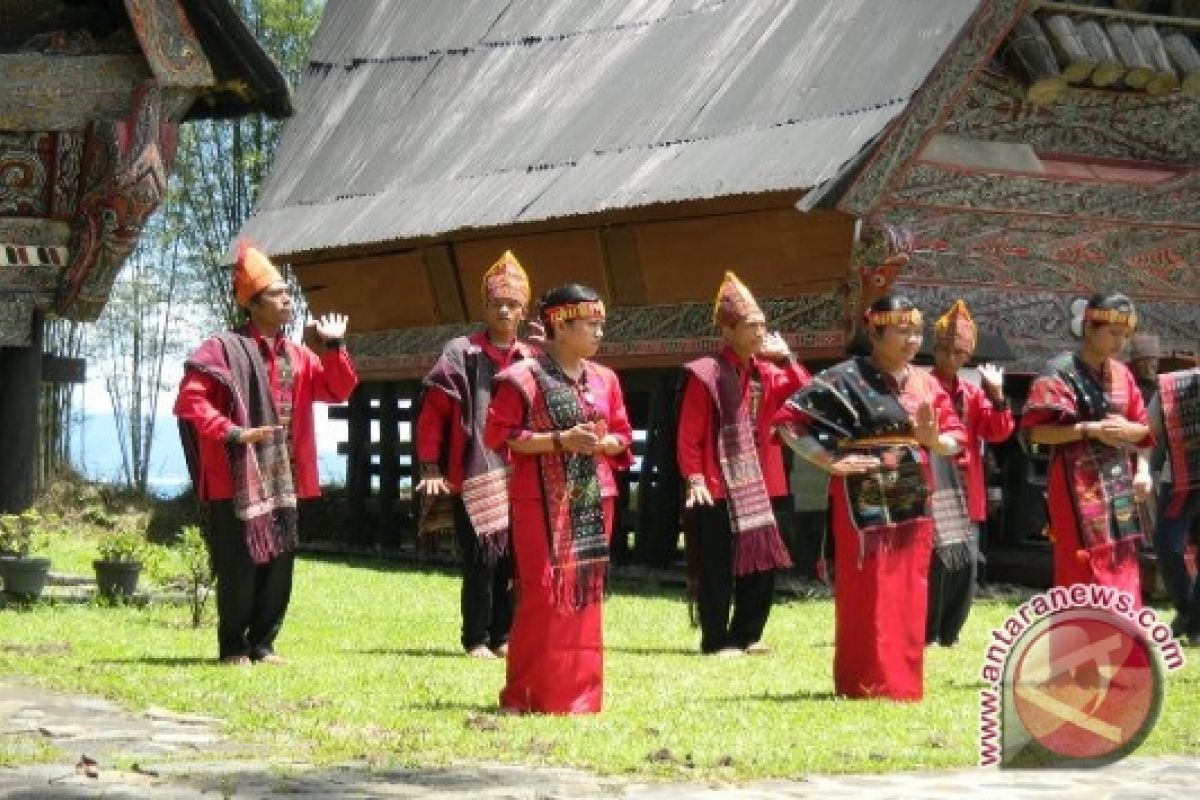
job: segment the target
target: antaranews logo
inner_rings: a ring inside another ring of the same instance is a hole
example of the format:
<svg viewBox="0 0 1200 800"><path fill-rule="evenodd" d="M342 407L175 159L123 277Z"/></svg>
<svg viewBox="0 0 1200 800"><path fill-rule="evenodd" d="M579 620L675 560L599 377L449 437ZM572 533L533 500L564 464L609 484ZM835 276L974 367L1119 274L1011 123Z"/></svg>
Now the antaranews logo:
<svg viewBox="0 0 1200 800"><path fill-rule="evenodd" d="M1153 728L1164 702L1164 667L1171 672L1184 666L1183 653L1167 625L1159 621L1153 608L1139 608L1132 595L1107 586L1077 584L1070 587L1056 587L1025 602L992 634L980 675L990 685L981 692L980 764L984 766L1024 767L1037 766L1087 766L1111 763L1136 750Z"/></svg>

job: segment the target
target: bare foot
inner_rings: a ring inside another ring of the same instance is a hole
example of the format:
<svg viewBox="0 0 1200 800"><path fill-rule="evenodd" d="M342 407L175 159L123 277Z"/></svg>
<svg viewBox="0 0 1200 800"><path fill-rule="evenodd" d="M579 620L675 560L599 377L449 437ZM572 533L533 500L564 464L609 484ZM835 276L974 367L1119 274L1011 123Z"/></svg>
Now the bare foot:
<svg viewBox="0 0 1200 800"><path fill-rule="evenodd" d="M479 645L466 652L469 658L486 660L489 659L494 659L497 657L486 645Z"/></svg>
<svg viewBox="0 0 1200 800"><path fill-rule="evenodd" d="M720 659L737 658L745 655L745 651L739 648L733 647L725 647L707 654Z"/></svg>

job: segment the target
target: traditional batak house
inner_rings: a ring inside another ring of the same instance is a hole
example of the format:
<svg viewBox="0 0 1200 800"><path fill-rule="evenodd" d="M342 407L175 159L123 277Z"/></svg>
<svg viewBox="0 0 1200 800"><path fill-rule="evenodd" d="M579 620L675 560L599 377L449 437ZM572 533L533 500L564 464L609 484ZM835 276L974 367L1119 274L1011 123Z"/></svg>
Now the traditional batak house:
<svg viewBox="0 0 1200 800"><path fill-rule="evenodd" d="M934 318L958 296L966 297L985 332L1011 345L1018 370L1033 370L1048 353L1067 347L1070 300L1115 285L1132 293L1168 350L1194 347L1197 319L1197 85L1196 20L1184 4L1147 4L1136 10L1005 0L642 0L563 0L549 5L467 0L453 6L406 0L330 0L275 166L244 235L294 268L315 314L337 308L353 318L351 346L366 380L350 407L348 482L368 543L392 545L411 535L400 487L409 468L398 426L441 344L480 316L479 279L486 267L507 248L519 255L538 291L571 279L599 287L612 308L602 359L622 372L636 425L647 433L624 528L635 531L638 557L661 564L676 551L678 490L670 476L678 364L714 347L710 297L725 269L736 269L801 357L818 363L840 355L855 311L898 280Z"/></svg>
<svg viewBox="0 0 1200 800"><path fill-rule="evenodd" d="M40 382L53 379L62 365L41 353L42 321L47 315L92 321L102 310L121 264L132 251L143 225L163 197L181 122L263 112L279 118L290 113L290 95L282 76L253 38L228 0L0 0L0 443L0 511L22 510L33 498Z"/></svg>

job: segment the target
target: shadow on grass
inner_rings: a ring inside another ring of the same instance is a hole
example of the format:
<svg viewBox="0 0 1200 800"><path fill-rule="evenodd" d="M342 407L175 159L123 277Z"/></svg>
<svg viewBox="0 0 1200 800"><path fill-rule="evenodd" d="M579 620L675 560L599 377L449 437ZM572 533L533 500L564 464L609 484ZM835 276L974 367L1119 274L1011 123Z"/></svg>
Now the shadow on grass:
<svg viewBox="0 0 1200 800"><path fill-rule="evenodd" d="M149 666L164 666L171 667L194 666L218 666L220 661L215 657L163 656L148 656L125 658L95 659L92 663L101 664L141 664Z"/></svg>
<svg viewBox="0 0 1200 800"><path fill-rule="evenodd" d="M684 647L617 647L605 646L605 653L621 653L639 656L700 656L699 649Z"/></svg>
<svg viewBox="0 0 1200 800"><path fill-rule="evenodd" d="M465 662L470 661L478 661L483 659L469 659L461 649L439 648L373 648L359 649L347 648L339 651L346 654L382 656L399 656L449 658L459 659Z"/></svg>
<svg viewBox="0 0 1200 800"><path fill-rule="evenodd" d="M303 560L333 566L341 566L379 573L400 575L405 574L435 575L453 578L461 578L461 568L457 562L441 560L419 561L409 556L376 555L331 552L313 549L301 549L300 556ZM672 572L667 580L660 577L644 580L627 576L619 576L612 579L609 585L609 595L673 600L682 603L687 601L683 574L681 570L676 578Z"/></svg>
<svg viewBox="0 0 1200 800"><path fill-rule="evenodd" d="M486 702L480 703L471 703L463 701L447 700L434 700L402 704L397 707L410 711L427 711L431 712L460 711L498 716L502 716L498 704Z"/></svg>
<svg viewBox="0 0 1200 800"><path fill-rule="evenodd" d="M302 560L337 566L343 566L389 574L402 573L430 574L457 577L462 573L456 563L441 560L424 562L406 558L383 555L349 554L307 549L302 549L299 554Z"/></svg>
<svg viewBox="0 0 1200 800"><path fill-rule="evenodd" d="M775 694L715 696L710 698L713 702L730 703L786 703L816 701L822 701L829 702L845 700L832 691L799 691L794 693Z"/></svg>

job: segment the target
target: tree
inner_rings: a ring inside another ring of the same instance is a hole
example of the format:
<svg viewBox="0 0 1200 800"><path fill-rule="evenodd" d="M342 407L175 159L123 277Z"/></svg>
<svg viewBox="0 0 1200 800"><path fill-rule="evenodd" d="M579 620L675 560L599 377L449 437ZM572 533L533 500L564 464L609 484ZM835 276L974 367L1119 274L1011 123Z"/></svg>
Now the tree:
<svg viewBox="0 0 1200 800"><path fill-rule="evenodd" d="M180 324L186 317L181 313L188 283L182 263L178 211L168 203L148 222L137 245L114 284L111 299L94 325L91 353L92 363L101 375L110 403L121 455L124 484L143 493L147 492L151 451L160 399L171 387L162 376L167 360L180 354L192 327Z"/></svg>

